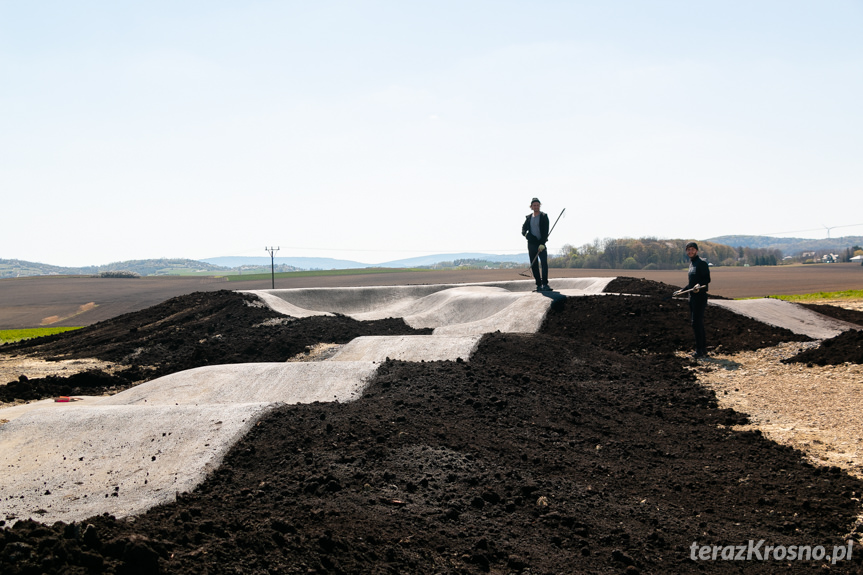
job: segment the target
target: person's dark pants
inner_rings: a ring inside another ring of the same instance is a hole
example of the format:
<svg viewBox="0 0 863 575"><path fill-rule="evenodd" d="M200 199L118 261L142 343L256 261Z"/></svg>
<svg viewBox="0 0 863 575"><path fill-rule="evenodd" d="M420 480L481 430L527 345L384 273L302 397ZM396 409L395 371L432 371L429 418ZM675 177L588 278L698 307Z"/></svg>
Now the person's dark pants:
<svg viewBox="0 0 863 575"><path fill-rule="evenodd" d="M538 250L540 244L535 244L529 241L528 246L529 257L532 264L531 268L533 276L536 282L537 287L548 284L548 274L547 249L540 252ZM537 253L540 256L537 258Z"/></svg>
<svg viewBox="0 0 863 575"><path fill-rule="evenodd" d="M706 335L704 323L705 312L707 307L708 301L706 294L692 294L689 300L691 325L693 329L696 343L696 354L707 354L706 343Z"/></svg>

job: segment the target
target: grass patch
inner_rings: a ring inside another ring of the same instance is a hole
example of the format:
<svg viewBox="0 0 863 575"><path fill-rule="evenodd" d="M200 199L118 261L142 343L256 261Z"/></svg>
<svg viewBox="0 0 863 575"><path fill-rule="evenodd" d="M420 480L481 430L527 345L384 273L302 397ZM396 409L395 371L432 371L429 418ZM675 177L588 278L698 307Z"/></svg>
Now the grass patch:
<svg viewBox="0 0 863 575"><path fill-rule="evenodd" d="M0 344L9 343L22 340L52 335L82 328L80 327L53 327L51 328L36 328L26 329L0 330Z"/></svg>
<svg viewBox="0 0 863 575"><path fill-rule="evenodd" d="M824 300L851 299L863 299L863 290L843 290L845 291L825 292L817 292L808 294L774 295L766 296L769 298L784 300L785 301L800 302ZM750 298L739 298L742 299L762 299L759 297L752 297Z"/></svg>
<svg viewBox="0 0 863 575"><path fill-rule="evenodd" d="M275 278L285 279L307 277L333 276L350 275L362 275L388 273L415 272L432 271L428 268L360 268L356 269L330 270L319 270L275 273ZM264 280L271 279L272 273L255 274L232 275L226 276L229 281L245 281Z"/></svg>

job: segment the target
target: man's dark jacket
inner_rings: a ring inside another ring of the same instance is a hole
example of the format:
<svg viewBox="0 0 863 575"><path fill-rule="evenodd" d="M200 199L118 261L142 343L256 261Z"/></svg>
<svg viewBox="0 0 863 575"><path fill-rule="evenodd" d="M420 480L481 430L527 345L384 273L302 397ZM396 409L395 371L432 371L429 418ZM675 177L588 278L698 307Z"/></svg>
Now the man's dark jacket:
<svg viewBox="0 0 863 575"><path fill-rule="evenodd" d="M545 212L540 212L540 237L538 238L533 235L530 231L530 220L533 215L532 213L527 215L522 227L522 234L530 243L541 244L546 244L548 239L549 229L550 225L548 216Z"/></svg>
<svg viewBox="0 0 863 575"><path fill-rule="evenodd" d="M690 262L690 266L688 272L688 285L683 289L690 289L697 285L705 286L699 290L699 294L691 293L690 298L697 297L707 299L708 284L711 282L709 267L706 261L702 260L697 254Z"/></svg>

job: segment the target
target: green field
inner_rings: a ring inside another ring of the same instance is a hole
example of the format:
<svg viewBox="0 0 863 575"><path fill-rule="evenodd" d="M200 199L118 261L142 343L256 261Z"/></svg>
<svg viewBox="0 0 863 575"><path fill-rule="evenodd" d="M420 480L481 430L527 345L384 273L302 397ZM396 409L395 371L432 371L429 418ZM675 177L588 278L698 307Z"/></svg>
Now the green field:
<svg viewBox="0 0 863 575"><path fill-rule="evenodd" d="M52 335L82 328L78 327L55 327L53 328L36 328L26 329L0 330L0 344L9 343L26 339Z"/></svg>
<svg viewBox="0 0 863 575"><path fill-rule="evenodd" d="M789 301L806 301L832 299L863 299L863 290L843 290L845 291L827 292L819 292L807 294L787 295L774 295L768 297Z"/></svg>

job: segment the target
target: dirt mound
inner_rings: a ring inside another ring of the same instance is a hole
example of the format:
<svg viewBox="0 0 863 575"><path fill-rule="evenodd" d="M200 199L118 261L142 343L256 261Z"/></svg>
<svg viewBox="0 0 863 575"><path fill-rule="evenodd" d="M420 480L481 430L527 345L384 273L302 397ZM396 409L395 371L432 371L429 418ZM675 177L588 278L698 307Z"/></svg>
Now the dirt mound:
<svg viewBox="0 0 863 575"><path fill-rule="evenodd" d="M672 293L680 288L662 282L630 277L621 276L613 279L606 287L604 291L607 293L612 293L642 295L664 298L670 298Z"/></svg>
<svg viewBox="0 0 863 575"><path fill-rule="evenodd" d="M863 328L863 311L848 309L833 305L819 304L799 304L805 307L820 314L836 319L859 325Z"/></svg>
<svg viewBox="0 0 863 575"><path fill-rule="evenodd" d="M686 363L670 352L690 346L686 303L641 297L598 296L572 299L554 309L537 335L488 334L469 362L385 362L363 397L353 403L286 406L262 420L198 489L128 522L101 515L79 523L46 525L25 520L0 531L0 570L4 573L266 573L737 573L812 572L830 561L705 561L692 558L692 544L746 546L751 541L776 546L824 545L829 554L853 525L863 484L834 468L813 468L798 452L766 440L759 433L733 431L729 426L745 422L746 415L718 408L714 395L697 384ZM789 333L709 308L707 322L715 342L737 347L768 345ZM860 573L863 548L855 543L852 560L829 565L832 573ZM180 325L165 315L158 329L167 337ZM212 317L223 329L245 321L232 311L232 319Z"/></svg>
<svg viewBox="0 0 863 575"><path fill-rule="evenodd" d="M673 292L683 286L674 286L662 282L632 277L619 276L612 280L607 286L604 291L607 293L628 294L633 294L657 297L659 298L670 299ZM720 296L710 293L707 296L711 299L728 299ZM681 279L686 279L685 274L681 274Z"/></svg>
<svg viewBox="0 0 863 575"><path fill-rule="evenodd" d="M605 295L570 298L549 316L541 332L593 343L605 349L628 353L667 353L690 349L695 341L689 321L689 304L684 300ZM752 320L723 308L709 306L705 318L708 348L711 352L721 348L723 354L772 346L784 341L812 341L809 337Z"/></svg>
<svg viewBox="0 0 863 575"><path fill-rule="evenodd" d="M149 378L148 370L135 367L112 374L99 370L91 370L75 374L67 377L53 376L31 379L22 374L17 380L9 382L4 386L0 384L0 402L12 402L16 400L29 401L61 396L84 395L100 395L117 393Z"/></svg>
<svg viewBox="0 0 863 575"><path fill-rule="evenodd" d="M817 348L804 351L790 358L781 361L784 363L804 363L821 366L830 365L840 365L846 362L863 364L863 330L848 330L832 338L824 340Z"/></svg>

